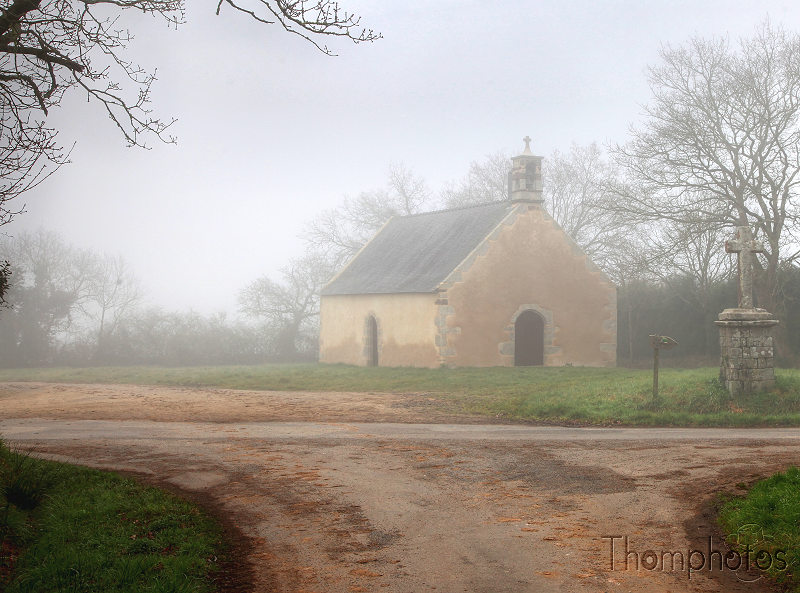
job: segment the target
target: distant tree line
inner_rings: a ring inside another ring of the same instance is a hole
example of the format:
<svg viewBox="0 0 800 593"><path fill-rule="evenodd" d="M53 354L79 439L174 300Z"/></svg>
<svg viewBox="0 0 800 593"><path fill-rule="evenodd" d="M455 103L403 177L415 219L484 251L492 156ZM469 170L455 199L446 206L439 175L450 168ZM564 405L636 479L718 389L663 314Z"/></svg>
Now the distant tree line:
<svg viewBox="0 0 800 593"><path fill-rule="evenodd" d="M230 320L223 314L205 316L194 312L169 312L143 305L143 295L138 281L122 258L102 255L70 246L57 233L41 230L34 233L23 233L0 240L0 260L12 261L9 285L0 314L0 366L9 367L63 365L112 365L145 364L174 365L245 364L291 360L315 360L317 347L314 333L299 335L290 351L285 344L279 316L248 324Z"/></svg>
<svg viewBox="0 0 800 593"><path fill-rule="evenodd" d="M318 288L326 281L328 268L319 262L296 261L285 268L279 281L262 278L240 291L241 310L253 320L247 324L222 314L204 315L194 312L170 312L145 305L137 281L121 258L101 256L69 246L58 234L41 230L35 233L24 233L0 242L0 257L11 257L16 262L4 309L0 313L0 365L7 367L66 365L70 366L150 364L175 366L315 361L317 353ZM701 290L692 276L676 274L659 279L644 277L628 282L618 290L618 357L620 365L645 366L652 356L647 335L661 332L678 339L679 347L663 356L683 364L713 364L719 355L717 330L713 323L719 311L736 303L737 284L730 275L718 279ZM800 270L789 267L781 277L786 302L784 319L789 350L782 363L793 365L800 350ZM308 273L312 269L322 273L316 277Z"/></svg>

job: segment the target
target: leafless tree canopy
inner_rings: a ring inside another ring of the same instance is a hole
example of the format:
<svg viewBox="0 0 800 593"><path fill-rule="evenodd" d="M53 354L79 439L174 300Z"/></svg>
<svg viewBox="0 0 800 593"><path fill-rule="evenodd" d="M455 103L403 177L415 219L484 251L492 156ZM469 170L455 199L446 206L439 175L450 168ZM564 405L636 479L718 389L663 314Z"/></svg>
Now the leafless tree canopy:
<svg viewBox="0 0 800 593"><path fill-rule="evenodd" d="M123 321L138 305L142 298L142 291L138 281L125 260L120 256L105 255L101 257L95 257L91 278L87 291L87 303L82 305L83 313L93 321L97 335L96 341L97 357L101 357L107 338L115 334Z"/></svg>
<svg viewBox="0 0 800 593"><path fill-rule="evenodd" d="M414 214L423 211L430 202L431 196L425 182L402 164L394 164L389 167L387 184L385 188L362 192L357 197L347 197L339 207L324 211L308 224L305 234L305 239L312 251L324 252L331 262L334 269L340 266L354 255L392 216Z"/></svg>
<svg viewBox="0 0 800 593"><path fill-rule="evenodd" d="M570 237L602 268L616 280L619 276L619 261L628 258L623 252L634 235L629 221L614 210L608 208L608 186L617 173L595 143L585 146L573 145L567 153L554 152L543 161L543 192L546 209ZM508 176L512 160L504 153L499 151L471 163L467 175L457 182L453 183L442 192L441 199L446 207L457 207L508 200Z"/></svg>
<svg viewBox="0 0 800 593"><path fill-rule="evenodd" d="M510 168L510 156L501 151L489 154L481 161L475 161L471 162L468 173L460 180L451 184L442 193L442 200L446 208L451 208L504 200L508 198L508 176Z"/></svg>
<svg viewBox="0 0 800 593"><path fill-rule="evenodd" d="M613 209L608 208L608 188L618 174L595 143L586 146L572 145L568 153L555 152L546 159L543 168L543 184L546 209L567 234L588 254L593 261L617 281L620 277L620 261L627 258L636 237L629 221Z"/></svg>
<svg viewBox="0 0 800 593"><path fill-rule="evenodd" d="M647 105L645 122L632 130L632 140L614 151L627 175L627 184L618 186L615 206L635 220L667 220L685 224L717 227L749 224L766 244L762 306L775 307L777 269L797 258L798 252L785 250L796 230L800 193L800 36L766 24L762 25L754 36L732 46L727 40L695 39L683 47L662 49L661 64L650 70L651 102Z"/></svg>
<svg viewBox="0 0 800 593"><path fill-rule="evenodd" d="M0 261L0 306L6 305L5 296L11 283L11 272L10 263L7 261Z"/></svg>
<svg viewBox="0 0 800 593"><path fill-rule="evenodd" d="M299 351L303 349L303 342L314 341L318 332L319 294L322 287L334 272L330 259L320 252L309 250L301 257L293 259L281 271L281 281L276 281L264 276L254 281L239 292L239 310L249 317L264 321L268 331L276 335L276 352L279 357L289 360L294 359Z"/></svg>
<svg viewBox="0 0 800 593"><path fill-rule="evenodd" d="M0 225L7 223L22 207L13 208L8 201L39 183L69 158L56 140L57 130L46 124L46 116L70 89L79 88L107 114L130 146L143 146L151 139L174 143L168 129L174 120L161 118L153 114L149 106L151 89L156 73L146 70L125 54L133 35L120 22L121 11L136 11L161 17L167 25L177 26L184 21L184 0L3 0L0 4ZM224 5L265 24L279 23L285 29L306 39L328 55L333 53L317 40L323 36L343 37L357 43L376 40L381 35L360 26L359 17L340 9L337 2L326 0L219 0L217 14Z"/></svg>
<svg viewBox="0 0 800 593"><path fill-rule="evenodd" d="M0 272L5 258L14 262L13 271L0 318L0 367L11 367L57 364L64 365L108 364L165 364L174 365L224 363L253 363L276 359L281 353L282 340L288 333L283 327L273 323L266 329L229 321L223 313L205 316L192 311L173 312L142 306L140 284L123 258L72 247L56 233L41 229L35 233L19 232L13 237L0 236ZM297 345L297 357L308 359L315 350L315 339L305 333ZM293 274L306 275L306 264L292 270ZM293 290L301 281L290 284L286 291Z"/></svg>
<svg viewBox="0 0 800 593"><path fill-rule="evenodd" d="M177 24L183 20L182 2L178 0L72 0L14 0L6 3L0 14L0 128L3 137L0 146L0 224L8 222L14 213L7 204L9 200L34 186L56 167L64 162L67 156L56 141L56 130L47 126L45 118L50 110L59 103L67 90L77 87L102 106L129 144L143 146L145 138L153 136L169 142L174 140L165 134L171 122L152 117L148 105L151 86L155 77L125 57L124 52L132 34L116 25L118 9L133 9L161 15L170 23Z"/></svg>
<svg viewBox="0 0 800 593"><path fill-rule="evenodd" d="M325 36L342 37L357 43L374 41L381 38L381 34L362 26L360 17L340 8L338 2L327 0L218 0L217 15L225 5L250 16L259 22L267 24L279 23L287 32L298 35L310 42L325 54L335 55L328 46L318 41Z"/></svg>

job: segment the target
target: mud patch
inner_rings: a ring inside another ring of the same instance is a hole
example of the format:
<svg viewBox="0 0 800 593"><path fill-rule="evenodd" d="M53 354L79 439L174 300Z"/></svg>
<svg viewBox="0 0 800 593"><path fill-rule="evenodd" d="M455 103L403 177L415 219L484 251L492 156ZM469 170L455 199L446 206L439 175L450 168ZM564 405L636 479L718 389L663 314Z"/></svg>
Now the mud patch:
<svg viewBox="0 0 800 593"><path fill-rule="evenodd" d="M703 559L708 560L703 569L697 572L719 584L720 590L732 593L773 593L785 590L756 569L735 571L726 569L720 570L715 555L712 570L707 570L711 560L705 556L709 556L709 547L720 551L723 558L730 549L725 542L726 536L717 524L718 509L717 502L719 497L715 495L704 500L698 507L696 514L683 522L683 527L689 541L689 550L696 550L704 554Z"/></svg>
<svg viewBox="0 0 800 593"><path fill-rule="evenodd" d="M672 471L655 474L644 476L652 480L661 481L666 480L670 480L678 478L683 478L689 475L689 472L685 470L674 470Z"/></svg>
<svg viewBox="0 0 800 593"><path fill-rule="evenodd" d="M558 493L563 495L606 494L626 492L636 490L636 480L608 468L571 464L540 452L535 456L528 456L524 459L517 459L500 467L500 473L504 480L514 480L523 482L532 489L539 492Z"/></svg>
<svg viewBox="0 0 800 593"><path fill-rule="evenodd" d="M682 524L690 544L690 549L708 550L710 541L713 541L713 548L721 550L723 555L731 549L726 542L727 534L723 532L717 521L720 501L725 496L742 496L756 482L797 463L796 454L790 455L765 455L760 457L758 466L755 470L752 464L740 463L732 463L724 466L714 478L686 483L672 490L674 496L689 501L698 499L698 493L702 493L702 497L695 506L696 512ZM721 590L734 593L745 592L777 592L786 590L755 568L749 571L717 570L711 571L703 570L702 574L719 584ZM715 568L719 568L715 560Z"/></svg>
<svg viewBox="0 0 800 593"><path fill-rule="evenodd" d="M376 550L384 548L392 544L401 535L395 531L390 532L374 529L368 534L367 541L370 548Z"/></svg>
<svg viewBox="0 0 800 593"><path fill-rule="evenodd" d="M207 489L227 482L228 478L225 474L217 472L203 471L189 471L170 477L165 481L181 488L194 491Z"/></svg>

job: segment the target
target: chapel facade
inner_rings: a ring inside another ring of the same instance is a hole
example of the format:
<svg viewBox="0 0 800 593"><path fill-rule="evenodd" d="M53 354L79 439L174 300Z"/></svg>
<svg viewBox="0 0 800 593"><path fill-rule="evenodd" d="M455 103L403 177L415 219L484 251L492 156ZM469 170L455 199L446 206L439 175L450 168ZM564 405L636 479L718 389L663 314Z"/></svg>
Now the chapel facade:
<svg viewBox="0 0 800 593"><path fill-rule="evenodd" d="M509 197L506 201L392 218L322 290L320 318L320 362L373 366L519 366L538 365L615 366L616 360L617 317L616 287L543 209L541 165L542 157L531 154L527 139L524 153L512 159L509 177Z"/></svg>

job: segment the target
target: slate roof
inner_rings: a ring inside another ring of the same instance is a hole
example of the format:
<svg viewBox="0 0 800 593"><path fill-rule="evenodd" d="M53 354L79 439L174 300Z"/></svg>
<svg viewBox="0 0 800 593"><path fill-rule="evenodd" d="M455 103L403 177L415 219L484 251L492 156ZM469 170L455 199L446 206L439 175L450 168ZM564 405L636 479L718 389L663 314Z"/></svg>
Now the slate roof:
<svg viewBox="0 0 800 593"><path fill-rule="evenodd" d="M504 201L474 206L392 218L336 277L320 291L322 295L416 293L433 292L503 219L514 206L510 201Z"/></svg>

